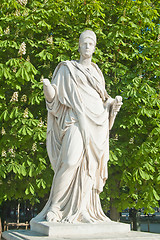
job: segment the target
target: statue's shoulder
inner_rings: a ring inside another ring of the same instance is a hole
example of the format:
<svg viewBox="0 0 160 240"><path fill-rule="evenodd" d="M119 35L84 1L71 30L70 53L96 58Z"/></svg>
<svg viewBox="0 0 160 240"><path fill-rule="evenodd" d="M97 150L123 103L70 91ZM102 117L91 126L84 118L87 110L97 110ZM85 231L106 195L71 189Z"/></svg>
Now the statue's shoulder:
<svg viewBox="0 0 160 240"><path fill-rule="evenodd" d="M93 67L94 67L99 71L101 71L99 67L96 63L93 62L91 63Z"/></svg>
<svg viewBox="0 0 160 240"><path fill-rule="evenodd" d="M66 66L69 67L75 64L73 63L76 62L72 60L70 61L71 60L68 60L60 62L57 66L58 68Z"/></svg>
<svg viewBox="0 0 160 240"><path fill-rule="evenodd" d="M74 70L75 63L74 62L76 61L70 60L72 61L67 60L65 61L63 61L58 64L54 72L53 76L55 76L57 73L62 74L70 72L73 72Z"/></svg>
<svg viewBox="0 0 160 240"><path fill-rule="evenodd" d="M70 72L74 71L75 67L77 67L77 62L78 61L74 60L69 61L71 60L68 60L61 62L60 65L61 66L68 68L68 70L72 71Z"/></svg>
<svg viewBox="0 0 160 240"><path fill-rule="evenodd" d="M103 77L102 71L101 70L97 64L92 62L92 66L97 70L102 77Z"/></svg>
<svg viewBox="0 0 160 240"><path fill-rule="evenodd" d="M60 71L66 71L64 70L68 68L68 64L70 63L67 63L71 61L66 60L68 61L63 61L59 63L58 64L55 69L55 73L60 72L58 71L62 72Z"/></svg>
<svg viewBox="0 0 160 240"><path fill-rule="evenodd" d="M68 59L67 61L63 61L58 64L57 67L61 67L62 66L67 65Z"/></svg>

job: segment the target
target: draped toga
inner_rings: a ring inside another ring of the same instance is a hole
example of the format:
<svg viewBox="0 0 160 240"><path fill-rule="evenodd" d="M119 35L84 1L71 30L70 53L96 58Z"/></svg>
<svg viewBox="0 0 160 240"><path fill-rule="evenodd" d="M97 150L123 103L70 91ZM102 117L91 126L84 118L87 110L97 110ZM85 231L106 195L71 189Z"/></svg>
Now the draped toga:
<svg viewBox="0 0 160 240"><path fill-rule="evenodd" d="M86 210L93 221L103 221L107 219L101 207L99 195L102 190L108 176L107 165L109 158L109 132L110 110L110 103L112 98L108 95L105 89L105 83L103 75L97 65L92 62L92 67L95 71L91 71L76 61L66 61L60 63L55 70L53 76L51 83L55 90L55 96L52 102L46 102L48 113L47 138L47 150L50 161L54 171L54 176L49 199L46 205L40 214L34 220L44 220L48 211L53 211L56 216L57 221L81 222L81 215L82 211Z"/></svg>

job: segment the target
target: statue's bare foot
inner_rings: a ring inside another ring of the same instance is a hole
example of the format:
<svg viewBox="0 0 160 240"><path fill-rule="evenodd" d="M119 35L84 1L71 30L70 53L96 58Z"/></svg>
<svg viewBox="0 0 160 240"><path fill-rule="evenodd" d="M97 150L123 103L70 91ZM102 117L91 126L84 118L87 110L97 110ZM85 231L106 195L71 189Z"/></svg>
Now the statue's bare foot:
<svg viewBox="0 0 160 240"><path fill-rule="evenodd" d="M49 222L58 222L56 218L56 214L54 212L50 211L47 213L46 220Z"/></svg>
<svg viewBox="0 0 160 240"><path fill-rule="evenodd" d="M91 223L95 222L93 219L92 220L89 214L89 213L85 210L81 212L81 222L86 223Z"/></svg>
<svg viewBox="0 0 160 240"><path fill-rule="evenodd" d="M71 215L70 217L66 217L60 222L65 223L73 223L74 217L75 216L72 217Z"/></svg>

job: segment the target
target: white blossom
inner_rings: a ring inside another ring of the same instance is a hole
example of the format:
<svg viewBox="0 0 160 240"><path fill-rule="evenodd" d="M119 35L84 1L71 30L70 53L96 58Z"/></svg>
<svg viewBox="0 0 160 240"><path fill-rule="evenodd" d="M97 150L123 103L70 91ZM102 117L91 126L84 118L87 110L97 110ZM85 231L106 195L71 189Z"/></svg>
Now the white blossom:
<svg viewBox="0 0 160 240"><path fill-rule="evenodd" d="M4 135L6 134L5 129L6 128L2 127L1 134Z"/></svg>
<svg viewBox="0 0 160 240"><path fill-rule="evenodd" d="M19 3L23 6L24 5L25 6L27 4L28 0L18 0Z"/></svg>
<svg viewBox="0 0 160 240"><path fill-rule="evenodd" d="M9 152L11 157L15 157L15 153L13 149L14 148L11 148L7 151Z"/></svg>
<svg viewBox="0 0 160 240"><path fill-rule="evenodd" d="M13 72L16 73L17 69L16 67L13 67Z"/></svg>
<svg viewBox="0 0 160 240"><path fill-rule="evenodd" d="M5 31L4 29L4 34L8 35L9 33L10 35L10 30L9 25L6 29Z"/></svg>
<svg viewBox="0 0 160 240"><path fill-rule="evenodd" d="M37 144L35 143L34 142L32 146L32 150L34 153L37 149Z"/></svg>
<svg viewBox="0 0 160 240"><path fill-rule="evenodd" d="M50 70L49 76L48 74L48 78L51 78L53 74Z"/></svg>
<svg viewBox="0 0 160 240"><path fill-rule="evenodd" d="M16 102L17 101L18 103L18 92L14 92L10 101L11 102Z"/></svg>
<svg viewBox="0 0 160 240"><path fill-rule="evenodd" d="M13 14L16 16L21 16L20 10L16 9L15 13Z"/></svg>
<svg viewBox="0 0 160 240"><path fill-rule="evenodd" d="M39 122L38 127L42 127L44 125L44 121L43 123L42 118L40 118Z"/></svg>
<svg viewBox="0 0 160 240"><path fill-rule="evenodd" d="M21 98L21 102L27 102L27 96L25 95L24 94Z"/></svg>
<svg viewBox="0 0 160 240"><path fill-rule="evenodd" d="M51 34L51 36L47 38L48 45L49 44L51 44L52 46L53 42L53 36Z"/></svg>
<svg viewBox="0 0 160 240"><path fill-rule="evenodd" d="M22 16L26 17L24 16L28 16L29 12L28 13L28 9L25 9L22 15Z"/></svg>
<svg viewBox="0 0 160 240"><path fill-rule="evenodd" d="M23 118L28 118L28 109L27 107L24 111L23 116Z"/></svg>
<svg viewBox="0 0 160 240"><path fill-rule="evenodd" d="M160 35L159 33L157 41L159 42L160 40Z"/></svg>
<svg viewBox="0 0 160 240"><path fill-rule="evenodd" d="M29 54L26 59L26 61L30 62L30 59Z"/></svg>
<svg viewBox="0 0 160 240"><path fill-rule="evenodd" d="M20 47L19 51L18 52L19 56L20 54L21 56L26 54L26 46L25 42L23 42Z"/></svg>
<svg viewBox="0 0 160 240"><path fill-rule="evenodd" d="M15 37L18 37L19 35L19 30L18 28L15 32Z"/></svg>
<svg viewBox="0 0 160 240"><path fill-rule="evenodd" d="M5 150L3 148L1 155L2 157L6 157L7 155Z"/></svg>
<svg viewBox="0 0 160 240"><path fill-rule="evenodd" d="M130 138L129 144L134 144L134 138Z"/></svg>
<svg viewBox="0 0 160 240"><path fill-rule="evenodd" d="M115 134L114 140L116 140L117 142L118 138L118 134Z"/></svg>
<svg viewBox="0 0 160 240"><path fill-rule="evenodd" d="M42 75L40 79L40 82L44 83L43 82L44 76Z"/></svg>

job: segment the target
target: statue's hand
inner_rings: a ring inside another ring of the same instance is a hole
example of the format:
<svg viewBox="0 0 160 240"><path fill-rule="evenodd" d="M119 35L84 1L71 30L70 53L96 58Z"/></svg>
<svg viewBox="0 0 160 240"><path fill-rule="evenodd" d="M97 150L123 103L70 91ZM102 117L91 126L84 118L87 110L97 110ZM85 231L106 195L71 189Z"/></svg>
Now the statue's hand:
<svg viewBox="0 0 160 240"><path fill-rule="evenodd" d="M116 96L113 102L112 101L110 116L109 125L109 129L111 130L115 120L116 116L120 109L123 103L122 102L122 97L120 96Z"/></svg>
<svg viewBox="0 0 160 240"><path fill-rule="evenodd" d="M122 102L122 97L120 96L116 96L115 99L115 101L113 105L113 111L116 113L119 111L123 103Z"/></svg>
<svg viewBox="0 0 160 240"><path fill-rule="evenodd" d="M122 102L122 97L120 96L116 96L115 99L118 103Z"/></svg>
<svg viewBox="0 0 160 240"><path fill-rule="evenodd" d="M43 80L43 89L45 97L48 102L52 102L54 98L55 94L55 90L53 86L51 85L50 81L46 78L44 79Z"/></svg>
<svg viewBox="0 0 160 240"><path fill-rule="evenodd" d="M43 85L45 86L49 86L50 84L50 83L49 79L45 78L43 80Z"/></svg>

